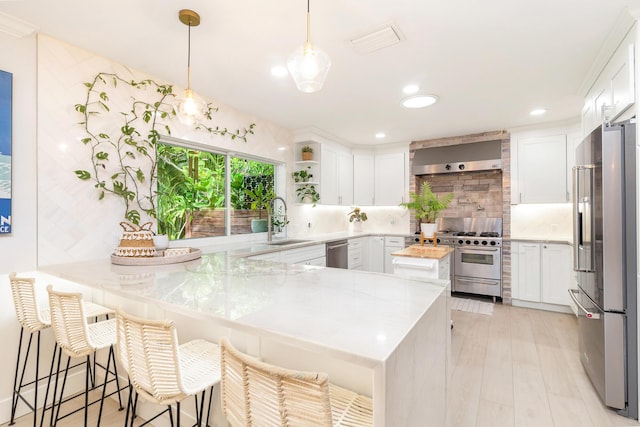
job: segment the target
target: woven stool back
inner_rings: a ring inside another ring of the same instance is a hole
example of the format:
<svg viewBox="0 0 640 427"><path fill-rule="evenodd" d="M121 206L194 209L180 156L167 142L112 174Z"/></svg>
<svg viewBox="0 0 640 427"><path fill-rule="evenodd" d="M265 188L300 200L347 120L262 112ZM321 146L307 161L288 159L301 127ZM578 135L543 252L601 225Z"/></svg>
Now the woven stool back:
<svg viewBox="0 0 640 427"><path fill-rule="evenodd" d="M144 319L128 314L119 309L116 311L117 333L117 353L120 363L128 373L132 385L138 393L147 400L160 404L167 405L180 400L186 396L181 385L180 368L177 333L173 321L160 321Z"/></svg>
<svg viewBox="0 0 640 427"><path fill-rule="evenodd" d="M70 357L81 357L89 355L95 352L96 348L90 341L87 331L88 327L86 317L84 311L81 293L70 293L57 291L53 290L52 286L48 284L47 289L49 296L51 323L55 336L57 342L61 349Z"/></svg>
<svg viewBox="0 0 640 427"><path fill-rule="evenodd" d="M325 373L302 372L286 369L262 362L237 350L224 337L220 339L221 357L221 389L223 413L232 426L311 426L327 427L332 426L332 417L328 377Z"/></svg>
<svg viewBox="0 0 640 427"><path fill-rule="evenodd" d="M35 291L35 278L18 278L14 272L9 275L12 295L16 312L16 316L22 327L31 333L50 327L48 319L41 319L39 315L40 310L37 301Z"/></svg>

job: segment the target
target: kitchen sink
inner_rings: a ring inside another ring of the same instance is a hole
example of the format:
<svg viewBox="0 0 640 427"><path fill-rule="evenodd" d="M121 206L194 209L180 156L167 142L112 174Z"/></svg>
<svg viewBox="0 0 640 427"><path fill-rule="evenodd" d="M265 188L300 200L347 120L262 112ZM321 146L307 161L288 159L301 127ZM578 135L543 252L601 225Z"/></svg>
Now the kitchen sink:
<svg viewBox="0 0 640 427"><path fill-rule="evenodd" d="M286 240L267 242L268 245L279 246L289 245L294 244L311 242L311 240L302 240L292 239L288 239Z"/></svg>

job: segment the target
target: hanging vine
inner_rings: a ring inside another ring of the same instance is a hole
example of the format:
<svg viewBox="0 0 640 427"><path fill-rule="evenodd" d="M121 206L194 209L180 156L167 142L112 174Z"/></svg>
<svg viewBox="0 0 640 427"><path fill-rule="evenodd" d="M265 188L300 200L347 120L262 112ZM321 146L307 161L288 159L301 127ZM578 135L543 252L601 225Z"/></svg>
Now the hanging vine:
<svg viewBox="0 0 640 427"><path fill-rule="evenodd" d="M87 89L85 101L75 105L75 110L84 117L80 123L86 135L81 141L90 151L92 167L88 170L76 170L75 174L80 180L92 182L98 191L98 199L102 200L107 194L121 198L124 203L125 212L124 218L138 225L143 213L152 218L157 218L157 172L156 149L162 132L171 136L170 122L176 119L176 112L173 106L174 94L172 85L162 85L150 79L137 81L124 79L113 73L99 72L91 82L84 83ZM226 128L209 125L213 114L219 110L208 103L203 119L193 124L193 128L213 135L226 136L246 142L249 135L254 133L255 123L246 128L230 131ZM111 115L103 115L111 112L112 97L125 96L131 107L128 111L119 111L116 119ZM131 90L121 91L121 87L140 91L140 97L130 96ZM117 91L110 96L108 90Z"/></svg>

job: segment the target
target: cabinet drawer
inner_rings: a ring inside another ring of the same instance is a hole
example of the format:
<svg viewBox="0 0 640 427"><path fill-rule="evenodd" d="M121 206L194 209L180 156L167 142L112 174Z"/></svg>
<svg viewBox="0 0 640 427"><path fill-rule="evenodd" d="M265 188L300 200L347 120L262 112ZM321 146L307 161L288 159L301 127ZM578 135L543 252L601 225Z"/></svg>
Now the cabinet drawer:
<svg viewBox="0 0 640 427"><path fill-rule="evenodd" d="M313 259L318 258L325 257L325 244L320 244L322 245L317 245L287 250L280 252L280 261L285 263L292 264L299 263L304 261Z"/></svg>
<svg viewBox="0 0 640 427"><path fill-rule="evenodd" d="M394 247L399 247L404 248L405 244L405 240L404 237L389 236L385 236L385 246Z"/></svg>
<svg viewBox="0 0 640 427"><path fill-rule="evenodd" d="M361 267L363 262L362 247L354 248L353 249L350 244L349 248L348 261L348 269L356 269Z"/></svg>

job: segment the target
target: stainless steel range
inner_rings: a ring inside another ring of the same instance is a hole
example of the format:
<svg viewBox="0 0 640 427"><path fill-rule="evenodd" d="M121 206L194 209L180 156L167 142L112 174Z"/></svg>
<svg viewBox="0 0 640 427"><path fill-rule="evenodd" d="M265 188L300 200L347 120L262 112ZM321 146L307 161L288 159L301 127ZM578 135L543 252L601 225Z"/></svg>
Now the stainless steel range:
<svg viewBox="0 0 640 427"><path fill-rule="evenodd" d="M454 247L454 254L452 266L452 291L492 296L495 302L497 297L501 297L502 287L502 218L438 218L437 244Z"/></svg>

